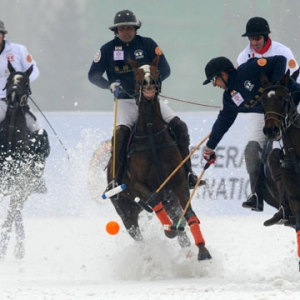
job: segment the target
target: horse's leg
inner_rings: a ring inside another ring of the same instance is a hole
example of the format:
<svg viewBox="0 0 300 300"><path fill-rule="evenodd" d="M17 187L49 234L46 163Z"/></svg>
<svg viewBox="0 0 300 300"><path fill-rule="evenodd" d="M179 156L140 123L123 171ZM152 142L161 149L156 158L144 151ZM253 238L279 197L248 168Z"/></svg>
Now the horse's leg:
<svg viewBox="0 0 300 300"><path fill-rule="evenodd" d="M139 242L143 241L143 237L140 230L138 222L138 216L141 211L140 207L133 201L126 198L120 195L117 197L112 197L111 200L119 216L120 216L125 227L130 236L136 241Z"/></svg>
<svg viewBox="0 0 300 300"><path fill-rule="evenodd" d="M167 225L173 225L172 221L168 215L162 203L162 199L161 198L164 192L164 190L163 189L149 204L152 208L160 222L163 226ZM144 184L137 181L135 181L133 185L132 191L133 190L135 190L137 195L142 199L148 199L151 197L151 193L149 189ZM165 230L164 229L165 234L168 238L172 238L176 237L177 233L175 231Z"/></svg>
<svg viewBox="0 0 300 300"><path fill-rule="evenodd" d="M167 199L163 200L163 205L167 213L171 219L173 223L173 224L177 225L179 221L183 211L180 205L178 198L174 193L170 191L168 195ZM190 247L191 243L189 238L185 230L183 231L179 231L177 232L177 236L179 244L182 248ZM180 226L185 227L186 225L186 221L185 219L181 222Z"/></svg>
<svg viewBox="0 0 300 300"><path fill-rule="evenodd" d="M24 257L25 253L24 241L25 239L25 232L24 228L23 219L22 215L21 210L16 210L15 215L15 219L14 217L15 222L16 240L16 244L14 250L14 254L17 259L21 259Z"/></svg>
<svg viewBox="0 0 300 300"><path fill-rule="evenodd" d="M212 258L208 250L205 246L205 241L200 228L200 221L192 209L190 205L185 215L185 217L190 228L192 234L194 238L195 244L198 248L199 249L198 256L198 261L203 260L210 259Z"/></svg>
<svg viewBox="0 0 300 300"><path fill-rule="evenodd" d="M11 234L13 221L14 220L13 211L12 212L9 208L6 219L2 226L2 230L0 240L0 259L3 259L6 255L7 249Z"/></svg>

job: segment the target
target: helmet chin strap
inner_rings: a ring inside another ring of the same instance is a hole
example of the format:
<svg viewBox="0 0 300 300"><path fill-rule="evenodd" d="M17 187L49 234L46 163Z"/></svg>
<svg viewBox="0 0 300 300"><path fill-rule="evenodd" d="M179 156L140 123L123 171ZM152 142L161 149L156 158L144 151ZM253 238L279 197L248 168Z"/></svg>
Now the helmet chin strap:
<svg viewBox="0 0 300 300"><path fill-rule="evenodd" d="M220 73L219 77L220 77L225 85L225 91L227 88L227 83L222 75L222 73ZM227 72L227 74L228 74L228 73Z"/></svg>

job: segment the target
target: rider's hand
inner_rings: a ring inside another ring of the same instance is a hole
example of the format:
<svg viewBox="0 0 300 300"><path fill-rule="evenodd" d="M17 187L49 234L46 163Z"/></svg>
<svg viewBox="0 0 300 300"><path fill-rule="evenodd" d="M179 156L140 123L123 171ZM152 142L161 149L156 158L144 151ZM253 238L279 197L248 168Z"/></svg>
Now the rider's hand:
<svg viewBox="0 0 300 300"><path fill-rule="evenodd" d="M115 93L116 89L116 87L120 86L120 82L114 82L110 84L109 88L112 93Z"/></svg>
<svg viewBox="0 0 300 300"><path fill-rule="evenodd" d="M205 146L204 149L203 154L203 158L210 164L214 164L216 160L216 155L214 150L209 148L210 147Z"/></svg>

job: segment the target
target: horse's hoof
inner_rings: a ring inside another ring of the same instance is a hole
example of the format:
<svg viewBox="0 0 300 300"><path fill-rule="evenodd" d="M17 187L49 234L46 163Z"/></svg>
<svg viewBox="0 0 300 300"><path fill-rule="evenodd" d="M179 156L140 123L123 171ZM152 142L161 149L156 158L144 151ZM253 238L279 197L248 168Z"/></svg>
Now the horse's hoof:
<svg viewBox="0 0 300 300"><path fill-rule="evenodd" d="M212 257L209 252L201 252L203 253L198 253L198 261L207 260L212 259Z"/></svg>
<svg viewBox="0 0 300 300"><path fill-rule="evenodd" d="M177 236L177 232L173 230L164 230L166 237L170 238L171 239L176 237Z"/></svg>
<svg viewBox="0 0 300 300"><path fill-rule="evenodd" d="M197 245L199 249L198 257L198 261L212 259L212 257L207 249L203 243L201 243Z"/></svg>

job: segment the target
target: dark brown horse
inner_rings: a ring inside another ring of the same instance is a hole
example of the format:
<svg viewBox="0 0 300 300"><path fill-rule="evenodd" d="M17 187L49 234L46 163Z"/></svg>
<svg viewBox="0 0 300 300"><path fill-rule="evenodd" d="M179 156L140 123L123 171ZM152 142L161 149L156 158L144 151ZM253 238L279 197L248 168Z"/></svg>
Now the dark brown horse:
<svg viewBox="0 0 300 300"><path fill-rule="evenodd" d="M288 70L281 80L275 84L270 83L264 74L261 75L261 80L264 90L262 96L262 102L265 112L265 125L263 130L269 140L276 141L282 139L284 150L284 154L282 158L280 172L281 170L281 180L285 191L286 191L290 207L296 219L296 227L298 251L298 255L300 259L300 172L299 164L300 160L300 119L295 102L288 88L290 77L290 71ZM299 93L300 90L295 92Z"/></svg>
<svg viewBox="0 0 300 300"><path fill-rule="evenodd" d="M36 118L29 110L27 102L30 94L30 84L29 77L33 69L33 65L25 72L16 72L10 62L8 62L8 67L10 74L7 80L6 89L6 93L7 109L5 119L1 122L0 137L0 191L1 195L10 197L9 207L6 219L3 224L0 239L0 258L4 258L6 254L9 242L13 224L15 224L16 238L17 241L14 249L15 257L19 259L23 258L25 253L24 242L25 235L23 223L22 210L24 203L30 194L37 191L42 171L38 162L36 151L36 147L38 143L38 136L34 136L28 131L26 120L26 114L31 114L32 118Z"/></svg>
<svg viewBox="0 0 300 300"><path fill-rule="evenodd" d="M150 65L144 65L139 67L134 61L129 61L135 73L136 87L136 99L139 113L135 131L134 130L129 153L130 157L127 162L127 169L122 178L122 183L126 184L127 188L116 197L112 197L111 199L127 230L132 237L137 241L143 240L138 221L138 216L142 209L134 200L137 198L144 202L148 202L147 204L155 213L162 225L168 225L165 227L165 233L167 237L172 238L177 235L180 245L183 247L189 246L190 242L185 231L173 231L168 228L175 225L182 220L181 215L189 199L189 188L185 173L184 168L180 168L160 192L155 197L151 197L155 192L172 172L182 161L182 156L161 115L159 99L158 95L161 89L161 84L159 71L157 66L160 57L156 57ZM209 259L211 256L205 246L205 242L200 229L200 222L190 204L189 206L180 227L184 227L186 219L199 251L198 256L198 260ZM107 178L109 183L113 179L112 158L108 166Z"/></svg>

